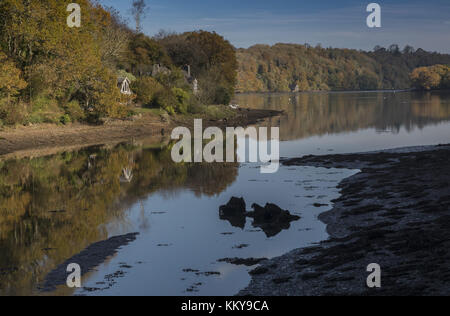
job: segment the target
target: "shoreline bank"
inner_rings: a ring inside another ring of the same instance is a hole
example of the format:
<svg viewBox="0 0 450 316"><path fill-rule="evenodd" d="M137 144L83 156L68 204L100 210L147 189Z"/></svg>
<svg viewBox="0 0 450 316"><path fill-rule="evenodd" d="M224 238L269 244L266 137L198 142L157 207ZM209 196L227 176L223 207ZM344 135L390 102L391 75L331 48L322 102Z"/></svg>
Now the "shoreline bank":
<svg viewBox="0 0 450 316"><path fill-rule="evenodd" d="M154 138L156 143L169 139L172 128L182 125L188 127L193 126L194 115L181 115L170 117L145 115L135 120L116 120L104 125L95 125L75 124L68 126L60 126L47 124L0 130L0 158L21 158L29 156L42 156L56 153L60 151L79 149L84 147L117 143L150 137ZM281 115L282 111L268 110L238 109L233 118L217 120L201 115L197 117L204 120L204 127L215 126L222 128L228 126L248 126L270 117Z"/></svg>
<svg viewBox="0 0 450 316"><path fill-rule="evenodd" d="M287 160L283 164L287 166L310 166L332 168L360 169L359 173L340 182L341 197L334 201L333 209L320 215L319 219L325 223L330 237L316 246L295 250L282 256L267 261L251 272L252 280L248 287L242 290L238 295L264 296L299 295L448 295L448 283L450 279L450 197L450 145L419 147L409 151L403 149L380 152L340 155L312 156ZM382 286L379 290L366 288L367 266L372 263L380 264L382 273Z"/></svg>

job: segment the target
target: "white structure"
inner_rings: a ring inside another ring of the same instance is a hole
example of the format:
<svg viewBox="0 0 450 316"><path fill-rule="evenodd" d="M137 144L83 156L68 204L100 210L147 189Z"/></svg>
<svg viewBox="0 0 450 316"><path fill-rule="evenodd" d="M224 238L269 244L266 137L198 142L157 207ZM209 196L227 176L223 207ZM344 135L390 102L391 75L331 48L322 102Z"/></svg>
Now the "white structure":
<svg viewBox="0 0 450 316"><path fill-rule="evenodd" d="M198 94L199 90L198 85L198 81L199 80L195 79L193 81L193 92L195 95Z"/></svg>
<svg viewBox="0 0 450 316"><path fill-rule="evenodd" d="M123 168L121 177L120 178L120 182L123 183L130 183L132 181L133 177L132 168Z"/></svg>
<svg viewBox="0 0 450 316"><path fill-rule="evenodd" d="M194 95L197 95L199 92L199 85L198 80L194 77L192 75L191 70L191 66L189 65L184 65L184 66L182 69L186 82L190 84L192 88Z"/></svg>
<svg viewBox="0 0 450 316"><path fill-rule="evenodd" d="M130 85L131 81L126 77L124 78L119 78L118 81L118 87L119 87L122 94L127 95L131 95L132 93L131 88L130 90Z"/></svg>

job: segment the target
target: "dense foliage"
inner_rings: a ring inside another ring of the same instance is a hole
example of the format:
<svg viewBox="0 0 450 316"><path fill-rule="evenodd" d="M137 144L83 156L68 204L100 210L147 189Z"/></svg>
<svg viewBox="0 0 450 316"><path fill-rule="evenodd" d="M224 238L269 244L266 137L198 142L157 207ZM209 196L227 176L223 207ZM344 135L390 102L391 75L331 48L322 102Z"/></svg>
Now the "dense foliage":
<svg viewBox="0 0 450 316"><path fill-rule="evenodd" d="M69 0L1 0L0 5L0 124L22 124L48 122L57 123L67 123L73 121L90 121L97 122L104 117L123 118L132 114L134 101L140 105L161 107L170 112L185 112L190 104L207 103L227 103L234 92L237 64L235 52L232 46L217 34L200 31L178 35L171 34L170 39L159 36L157 40L130 29L114 9L101 7L96 1L84 0L77 1L81 8L82 18L81 27L68 28L67 23ZM120 77L128 77L138 90L129 96L121 94L117 84ZM192 76L200 80L199 94L193 94L193 80L183 70L186 64L192 65ZM175 49L168 43L175 39L178 46L191 47L189 58L185 59L184 51Z"/></svg>
<svg viewBox="0 0 450 316"><path fill-rule="evenodd" d="M404 89L411 88L410 73L418 67L450 63L450 55L426 52L421 49L415 50L408 45L402 52L396 44L388 48L376 47L373 52L366 52L354 50L313 47L307 45L285 44L277 44L273 46L258 45L245 49L239 49L237 53L239 64L237 91L279 92L296 90L300 91L331 90L363 90L386 89Z"/></svg>
<svg viewBox="0 0 450 316"><path fill-rule="evenodd" d="M113 14L86 0L77 1L84 11L82 28L68 28L66 24L68 14L66 10L70 1L50 0L43 1L3 0L0 4L0 57L6 65L2 67L2 77L12 81L13 85L8 85L0 91L0 119L7 123L25 123L33 120L58 121L66 115L65 108L70 102L74 112L85 112L85 116L95 119L105 116L122 117L127 114L127 110L120 102L121 97L116 85L117 79L111 65L122 49L123 43L114 41L116 34L119 38L120 27Z"/></svg>
<svg viewBox="0 0 450 316"><path fill-rule="evenodd" d="M233 46L221 36L215 33L211 33L204 31L198 31L179 34L166 34L162 33L158 35L158 41L165 49L176 66L181 67L190 66L192 75L198 79L201 88L200 93L200 97L203 103L228 104L233 96L237 80L237 63L235 50Z"/></svg>
<svg viewBox="0 0 450 316"><path fill-rule="evenodd" d="M414 70L411 75L411 79L415 88L423 90L442 89L450 89L450 67L445 65L436 65L429 67L421 67Z"/></svg>

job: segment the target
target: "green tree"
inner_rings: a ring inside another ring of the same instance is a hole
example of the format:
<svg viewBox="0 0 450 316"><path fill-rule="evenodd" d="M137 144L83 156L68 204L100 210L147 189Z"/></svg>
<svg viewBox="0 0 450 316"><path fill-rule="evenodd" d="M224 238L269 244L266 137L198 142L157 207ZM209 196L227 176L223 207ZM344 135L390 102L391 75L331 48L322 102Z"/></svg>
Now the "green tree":
<svg viewBox="0 0 450 316"><path fill-rule="evenodd" d="M164 88L160 83L153 78L148 76L144 76L131 83L131 89L135 92L137 96L136 101L140 104L147 107L152 105L154 101L155 95Z"/></svg>
<svg viewBox="0 0 450 316"><path fill-rule="evenodd" d="M159 64L170 67L172 63L169 57L166 53L161 45L156 41L141 33L132 36L129 42L129 45L121 60L120 65L122 67L133 73L134 75L139 76L149 75L152 71L154 64Z"/></svg>
<svg viewBox="0 0 450 316"><path fill-rule="evenodd" d="M204 31L198 31L179 34L164 34L158 37L158 41L165 49L176 67L183 67L190 66L192 76L198 79L201 93L201 98L204 103L225 103L229 98L223 95L233 96L237 81L237 62L235 49L228 41L218 34Z"/></svg>

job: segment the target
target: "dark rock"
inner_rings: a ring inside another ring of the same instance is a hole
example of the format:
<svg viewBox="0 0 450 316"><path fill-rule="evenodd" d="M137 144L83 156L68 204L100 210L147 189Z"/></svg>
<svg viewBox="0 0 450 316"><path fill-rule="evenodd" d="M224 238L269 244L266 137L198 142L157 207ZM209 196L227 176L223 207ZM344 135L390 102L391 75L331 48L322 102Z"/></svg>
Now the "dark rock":
<svg viewBox="0 0 450 316"><path fill-rule="evenodd" d="M199 270L188 268L187 269L183 269L183 272L189 273L192 272L196 272L194 273L199 272Z"/></svg>
<svg viewBox="0 0 450 316"><path fill-rule="evenodd" d="M244 199L240 198L232 197L229 202L225 205L220 206L220 214L225 216L239 214L245 214L246 210L246 204Z"/></svg>
<svg viewBox="0 0 450 316"><path fill-rule="evenodd" d="M252 207L255 211L247 213L247 217L252 217L254 220L252 225L255 227L261 228L265 233L267 237L272 237L278 234L284 229L290 229L290 222L299 220L301 218L295 215L291 215L289 211L283 210L275 204L268 203L264 208L257 204L253 204Z"/></svg>
<svg viewBox="0 0 450 316"><path fill-rule="evenodd" d="M234 265L238 265L253 266L260 263L261 262L267 260L267 258L249 258L245 259L241 258L225 258L223 259L219 259L218 262L224 262L229 263Z"/></svg>
<svg viewBox="0 0 450 316"><path fill-rule="evenodd" d="M226 205L222 205L219 209L220 219L229 221L233 227L237 227L242 229L245 227L246 219L245 212L246 214L246 204L243 198L232 197Z"/></svg>
<svg viewBox="0 0 450 316"><path fill-rule="evenodd" d="M194 273L199 276L201 275L206 276L210 276L221 275L221 273L216 271L209 271L205 272L200 272Z"/></svg>
<svg viewBox="0 0 450 316"><path fill-rule="evenodd" d="M259 267L257 268L256 268L249 272L250 275L257 275L266 274L269 270L267 268L263 267Z"/></svg>
<svg viewBox="0 0 450 316"><path fill-rule="evenodd" d="M246 222L246 217L250 217L254 219L253 223L253 227L261 228L269 238L278 234L284 229L290 229L290 222L301 219L299 216L291 215L289 211L283 210L275 204L268 203L265 207L262 207L257 204L253 204L252 207L254 211L250 212L246 212L246 204L243 198L232 197L228 203L220 207L220 219L229 221L232 226L244 229Z"/></svg>
<svg viewBox="0 0 450 316"><path fill-rule="evenodd" d="M293 277L284 277L280 278L276 278L272 280L275 284L280 284L289 282L292 278Z"/></svg>
<svg viewBox="0 0 450 316"><path fill-rule="evenodd" d="M235 249L241 249L246 248L250 245L246 244L239 244L241 245L236 245L232 248Z"/></svg>

